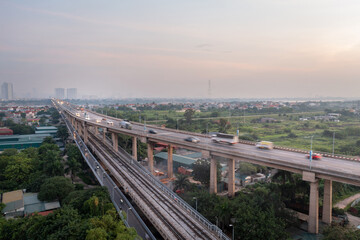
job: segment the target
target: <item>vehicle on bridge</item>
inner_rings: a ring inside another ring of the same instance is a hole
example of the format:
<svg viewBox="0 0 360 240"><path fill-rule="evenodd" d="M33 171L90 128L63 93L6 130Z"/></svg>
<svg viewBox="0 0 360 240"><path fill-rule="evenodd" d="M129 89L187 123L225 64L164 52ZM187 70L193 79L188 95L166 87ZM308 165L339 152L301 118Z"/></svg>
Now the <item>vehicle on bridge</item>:
<svg viewBox="0 0 360 240"><path fill-rule="evenodd" d="M321 154L313 153L312 155L312 159L315 160L319 160L323 157L322 156ZM309 159L310 158L310 154L307 154L306 158Z"/></svg>
<svg viewBox="0 0 360 240"><path fill-rule="evenodd" d="M96 123L101 123L101 119L96 119Z"/></svg>
<svg viewBox="0 0 360 240"><path fill-rule="evenodd" d="M130 123L126 121L121 121L119 124L121 128L123 128L131 130L132 128L132 127L131 123Z"/></svg>
<svg viewBox="0 0 360 240"><path fill-rule="evenodd" d="M107 123L108 125L113 126L114 125L113 122L108 120Z"/></svg>
<svg viewBox="0 0 360 240"><path fill-rule="evenodd" d="M197 138L192 136L190 136L184 139L185 141L197 143L201 141Z"/></svg>
<svg viewBox="0 0 360 240"><path fill-rule="evenodd" d="M229 134L221 133L216 133L216 135L212 135L213 137L211 138L213 142L220 143L234 144L238 143L238 136L233 135Z"/></svg>
<svg viewBox="0 0 360 240"><path fill-rule="evenodd" d="M88 115L84 118L87 120L90 120L90 117Z"/></svg>
<svg viewBox="0 0 360 240"><path fill-rule="evenodd" d="M257 142L255 146L258 148L263 149L273 149L274 146L272 142L268 141L259 141L261 142Z"/></svg>
<svg viewBox="0 0 360 240"><path fill-rule="evenodd" d="M80 113L78 112L76 112L76 116L80 117Z"/></svg>
<svg viewBox="0 0 360 240"><path fill-rule="evenodd" d="M153 129L150 129L148 132L152 134L157 134L157 131Z"/></svg>

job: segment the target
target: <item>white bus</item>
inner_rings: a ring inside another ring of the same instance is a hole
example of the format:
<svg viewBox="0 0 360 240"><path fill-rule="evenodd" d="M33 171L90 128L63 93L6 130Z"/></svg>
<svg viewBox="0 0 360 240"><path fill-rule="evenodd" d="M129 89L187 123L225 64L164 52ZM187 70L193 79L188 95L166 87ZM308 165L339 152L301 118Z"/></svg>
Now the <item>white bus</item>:
<svg viewBox="0 0 360 240"><path fill-rule="evenodd" d="M238 136L233 135L229 134L221 133L218 133L214 134L212 138L211 138L213 142L220 143L234 144L238 143Z"/></svg>

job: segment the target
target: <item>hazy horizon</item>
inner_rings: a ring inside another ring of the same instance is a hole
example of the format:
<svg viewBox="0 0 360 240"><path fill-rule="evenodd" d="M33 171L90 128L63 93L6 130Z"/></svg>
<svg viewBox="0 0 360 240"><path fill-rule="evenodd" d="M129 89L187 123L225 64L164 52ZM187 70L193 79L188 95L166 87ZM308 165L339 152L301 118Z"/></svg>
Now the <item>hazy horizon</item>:
<svg viewBox="0 0 360 240"><path fill-rule="evenodd" d="M360 2L354 1L297 0L293 1L275 0L219 1L191 1L171 2L162 0L154 1L108 1L104 2L88 0L70 1L10 1L0 0L0 83L11 82L17 97L32 96L48 97L54 95L54 88L77 88L79 97L86 95L96 95L100 97L134 98L138 97L157 98L303 98L326 97L359 97L360 55ZM209 92L209 80L212 86Z"/></svg>

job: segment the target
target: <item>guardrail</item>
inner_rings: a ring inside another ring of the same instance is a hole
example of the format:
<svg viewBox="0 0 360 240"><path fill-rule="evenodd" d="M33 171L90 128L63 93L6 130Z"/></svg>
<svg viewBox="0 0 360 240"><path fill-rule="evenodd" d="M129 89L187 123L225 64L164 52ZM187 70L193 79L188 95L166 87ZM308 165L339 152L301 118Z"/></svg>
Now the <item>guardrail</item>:
<svg viewBox="0 0 360 240"><path fill-rule="evenodd" d="M131 164L136 167L138 171L142 172L143 175L147 177L147 179L157 186L160 190L166 194L172 199L185 209L199 221L205 225L209 230L216 232L217 236L221 239L228 240L230 240L227 235L222 232L222 230L208 220L186 202L180 197L166 186L154 176L143 166L137 161L133 159L133 157L122 148L118 146L118 151L126 156L126 160ZM108 146L112 148L112 140L108 137L106 136Z"/></svg>
<svg viewBox="0 0 360 240"><path fill-rule="evenodd" d="M110 198L119 214L121 218L127 227L134 227L139 235L144 239L156 239L148 228L142 220L132 205L107 173L96 159L91 153L77 132L68 121L66 117L61 113L66 125L72 136L82 155L95 176L100 184L108 189L110 196ZM122 213L125 208L128 214L126 220Z"/></svg>

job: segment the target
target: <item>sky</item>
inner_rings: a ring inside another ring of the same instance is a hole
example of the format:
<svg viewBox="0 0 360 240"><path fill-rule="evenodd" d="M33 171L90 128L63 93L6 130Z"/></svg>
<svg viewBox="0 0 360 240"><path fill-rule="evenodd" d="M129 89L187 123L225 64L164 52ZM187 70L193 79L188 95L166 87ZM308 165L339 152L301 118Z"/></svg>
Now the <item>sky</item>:
<svg viewBox="0 0 360 240"><path fill-rule="evenodd" d="M54 95L54 88L77 88L79 96L90 95L125 98L133 97L188 98L269 98L318 97L360 97L360 1L356 0L240 0L184 0L180 1L158 0L113 0L103 1L85 0L19 1L0 0L0 82L12 82L16 96L34 96L45 97Z"/></svg>

